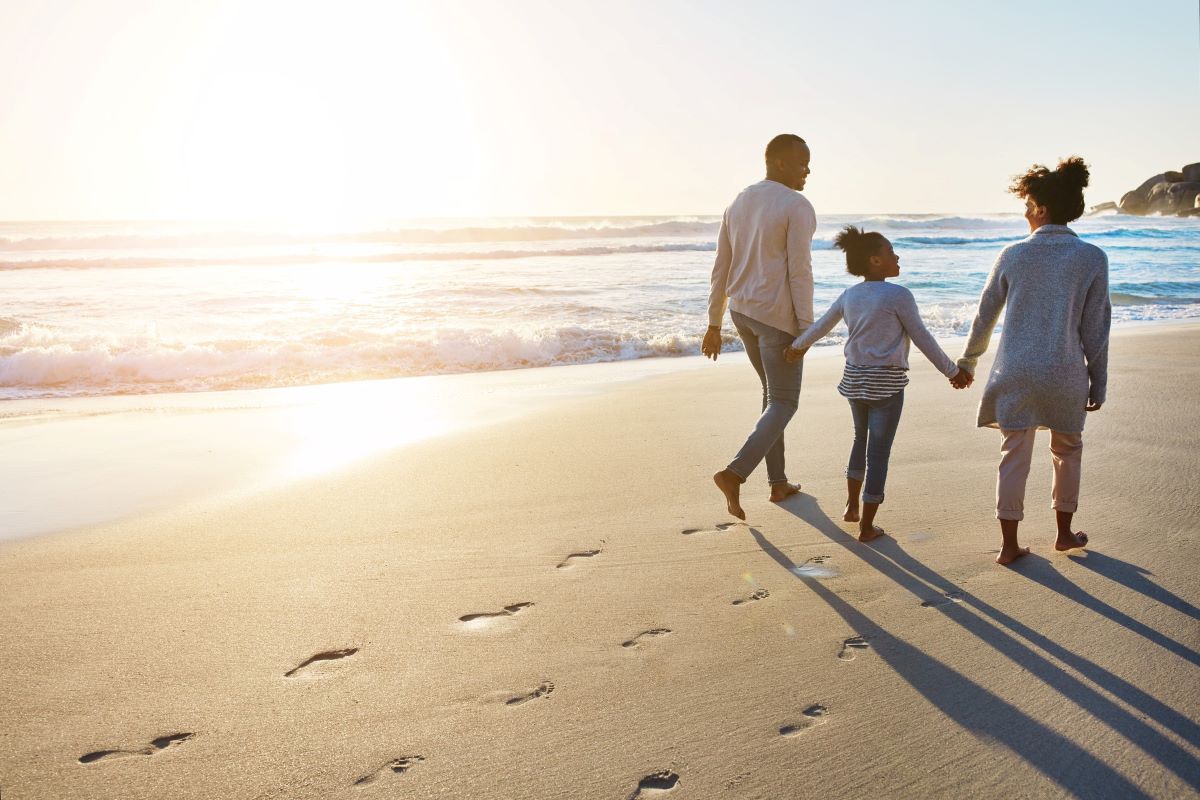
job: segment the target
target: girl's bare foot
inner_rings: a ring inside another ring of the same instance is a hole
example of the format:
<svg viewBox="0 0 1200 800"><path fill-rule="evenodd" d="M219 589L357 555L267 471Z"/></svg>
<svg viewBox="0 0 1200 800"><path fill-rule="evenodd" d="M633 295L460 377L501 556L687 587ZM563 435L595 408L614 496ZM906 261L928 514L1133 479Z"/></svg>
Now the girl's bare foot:
<svg viewBox="0 0 1200 800"><path fill-rule="evenodd" d="M801 493L801 488L800 484L782 483L771 484L770 502L780 502L791 496Z"/></svg>
<svg viewBox="0 0 1200 800"><path fill-rule="evenodd" d="M847 477L847 502L843 517L843 520L847 522L857 522L860 520L859 509L859 500L863 481L859 479Z"/></svg>
<svg viewBox="0 0 1200 800"><path fill-rule="evenodd" d="M869 542L882 536L886 535L884 529L873 524L880 504L871 502L862 502L862 515L859 524L859 533L858 540L864 542Z"/></svg>
<svg viewBox="0 0 1200 800"><path fill-rule="evenodd" d="M1059 552L1086 547L1088 543L1088 535L1082 531L1075 533L1069 531L1059 531L1055 545L1055 549Z"/></svg>
<svg viewBox="0 0 1200 800"><path fill-rule="evenodd" d="M879 526L871 525L868 527L860 526L860 532L857 540L863 542L869 542L881 537L886 536L886 532Z"/></svg>
<svg viewBox="0 0 1200 800"><path fill-rule="evenodd" d="M742 481L738 475L726 469L713 474L713 480L716 485L725 496L728 512L737 519L745 520L745 514L740 504L740 486Z"/></svg>
<svg viewBox="0 0 1200 800"><path fill-rule="evenodd" d="M1011 549L1004 547L1000 552L995 560L998 565L1007 565L1025 555L1029 554L1030 550L1028 547L1018 547Z"/></svg>

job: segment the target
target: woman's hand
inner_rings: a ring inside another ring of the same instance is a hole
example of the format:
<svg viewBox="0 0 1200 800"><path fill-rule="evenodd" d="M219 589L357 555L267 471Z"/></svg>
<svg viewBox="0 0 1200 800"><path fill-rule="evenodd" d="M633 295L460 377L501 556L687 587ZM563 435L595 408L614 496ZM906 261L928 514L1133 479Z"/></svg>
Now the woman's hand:
<svg viewBox="0 0 1200 800"><path fill-rule="evenodd" d="M972 374L961 368L959 368L955 375L949 379L950 384L956 389L964 389L971 386L974 379Z"/></svg>
<svg viewBox="0 0 1200 800"><path fill-rule="evenodd" d="M799 363L803 358L809 348L796 349L791 346L787 346L784 351L784 356L787 363L792 364Z"/></svg>

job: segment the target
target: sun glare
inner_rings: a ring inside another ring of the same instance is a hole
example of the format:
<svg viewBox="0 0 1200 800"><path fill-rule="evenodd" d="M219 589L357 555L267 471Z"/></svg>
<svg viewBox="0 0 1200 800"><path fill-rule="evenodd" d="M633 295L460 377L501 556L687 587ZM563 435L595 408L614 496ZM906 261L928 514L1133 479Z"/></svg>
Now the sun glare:
<svg viewBox="0 0 1200 800"><path fill-rule="evenodd" d="M284 462L279 479L292 480L336 471L363 459L386 452L400 446L440 435L451 429L455 421L450 413L446 413L432 382L418 378L384 384L369 382L309 387L291 398L297 403L284 417L284 431L296 440L295 448Z"/></svg>
<svg viewBox="0 0 1200 800"><path fill-rule="evenodd" d="M419 216L432 207L466 212L465 191L478 167L475 126L460 70L426 13L412 4L380 4L368 8L359 6L327 17L288 14L285 5L237 4L222 8L190 53L177 83L183 90L169 103L146 112L155 116L148 126L174 132L183 149L175 156L180 174L177 183L192 216L318 220L325 225L376 215Z"/></svg>

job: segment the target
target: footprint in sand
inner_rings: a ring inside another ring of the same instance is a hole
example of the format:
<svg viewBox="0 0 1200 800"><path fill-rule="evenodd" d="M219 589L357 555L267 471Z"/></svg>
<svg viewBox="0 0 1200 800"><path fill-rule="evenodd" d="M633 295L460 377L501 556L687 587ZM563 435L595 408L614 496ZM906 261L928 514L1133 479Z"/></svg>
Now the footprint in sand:
<svg viewBox="0 0 1200 800"><path fill-rule="evenodd" d="M748 523L742 522L730 523L722 523L718 524L712 528L691 528L682 530L680 534L688 535L724 532L737 527L748 527Z"/></svg>
<svg viewBox="0 0 1200 800"><path fill-rule="evenodd" d="M361 777L354 782L355 787L370 784L389 772L398 775L404 774L415 765L425 761L424 757L417 755L403 756L392 760L370 773Z"/></svg>
<svg viewBox="0 0 1200 800"><path fill-rule="evenodd" d="M732 601L732 605L737 606L754 602L764 599L770 596L770 591L764 588L756 591L747 597L737 599Z"/></svg>
<svg viewBox="0 0 1200 800"><path fill-rule="evenodd" d="M869 648L869 644L865 638L861 636L855 636L844 640L838 655L839 659L845 661L851 661L855 659L856 655L856 651Z"/></svg>
<svg viewBox="0 0 1200 800"><path fill-rule="evenodd" d="M315 664L320 664L324 662L337 661L354 655L358 652L358 648L345 648L341 649L321 652L310 657L286 673L284 677L293 677L304 671L306 675L322 672L319 668L310 670L309 667Z"/></svg>
<svg viewBox="0 0 1200 800"><path fill-rule="evenodd" d="M793 567L791 571L795 574L802 577L819 578L832 577L837 575L837 570L829 566L824 566L825 562L831 558L829 555L819 555L807 559L803 564Z"/></svg>
<svg viewBox="0 0 1200 800"><path fill-rule="evenodd" d="M574 561L578 559L591 558L601 553L602 549L593 549L572 553L567 556L557 565L556 569L567 569L574 566Z"/></svg>
<svg viewBox="0 0 1200 800"><path fill-rule="evenodd" d="M505 705L512 706L523 704L527 702L541 698L547 697L555 690L555 684L550 681L544 681L535 689L527 693L510 697L505 701Z"/></svg>
<svg viewBox="0 0 1200 800"><path fill-rule="evenodd" d="M522 602L506 606L501 610L497 612L477 613L464 615L459 618L459 622L463 623L468 627L474 629L482 628L499 619L513 616L533 606L533 602Z"/></svg>
<svg viewBox="0 0 1200 800"><path fill-rule="evenodd" d="M148 746L138 749L116 749L95 751L83 755L77 760L82 764L90 764L101 760L137 756L151 756L192 738L196 734L189 732L168 735L154 739Z"/></svg>
<svg viewBox="0 0 1200 800"><path fill-rule="evenodd" d="M642 778L634 792L629 796L629 800L638 800L642 798L654 797L671 791L680 784L680 778L675 772L663 770Z"/></svg>
<svg viewBox="0 0 1200 800"><path fill-rule="evenodd" d="M961 603L965 593L957 590L945 593L937 598L920 602L920 607L936 607L956 603Z"/></svg>
<svg viewBox="0 0 1200 800"><path fill-rule="evenodd" d="M825 723L828 711L826 707L820 704L814 704L805 709L802 713L802 719L795 723L787 724L779 728L779 735L786 737L791 737L799 735L814 727Z"/></svg>
<svg viewBox="0 0 1200 800"><path fill-rule="evenodd" d="M655 637L659 637L671 634L671 629L663 628L655 628L640 633L631 639L622 643L622 647L629 648L639 647L643 638Z"/></svg>

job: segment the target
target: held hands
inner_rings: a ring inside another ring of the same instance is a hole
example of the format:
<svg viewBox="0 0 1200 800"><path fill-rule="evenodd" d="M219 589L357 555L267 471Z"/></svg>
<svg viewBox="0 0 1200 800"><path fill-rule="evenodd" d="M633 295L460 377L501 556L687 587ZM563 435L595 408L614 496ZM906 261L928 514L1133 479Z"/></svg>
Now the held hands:
<svg viewBox="0 0 1200 800"><path fill-rule="evenodd" d="M710 326L704 335L701 349L704 356L716 361L721 349L722 342L721 337L720 328Z"/></svg>
<svg viewBox="0 0 1200 800"><path fill-rule="evenodd" d="M789 346L784 349L784 356L787 363L792 364L800 363L809 348L797 349Z"/></svg>
<svg viewBox="0 0 1200 800"><path fill-rule="evenodd" d="M956 389L965 389L969 387L973 384L974 378L972 374L961 368L959 368L955 375L949 379L950 384Z"/></svg>

